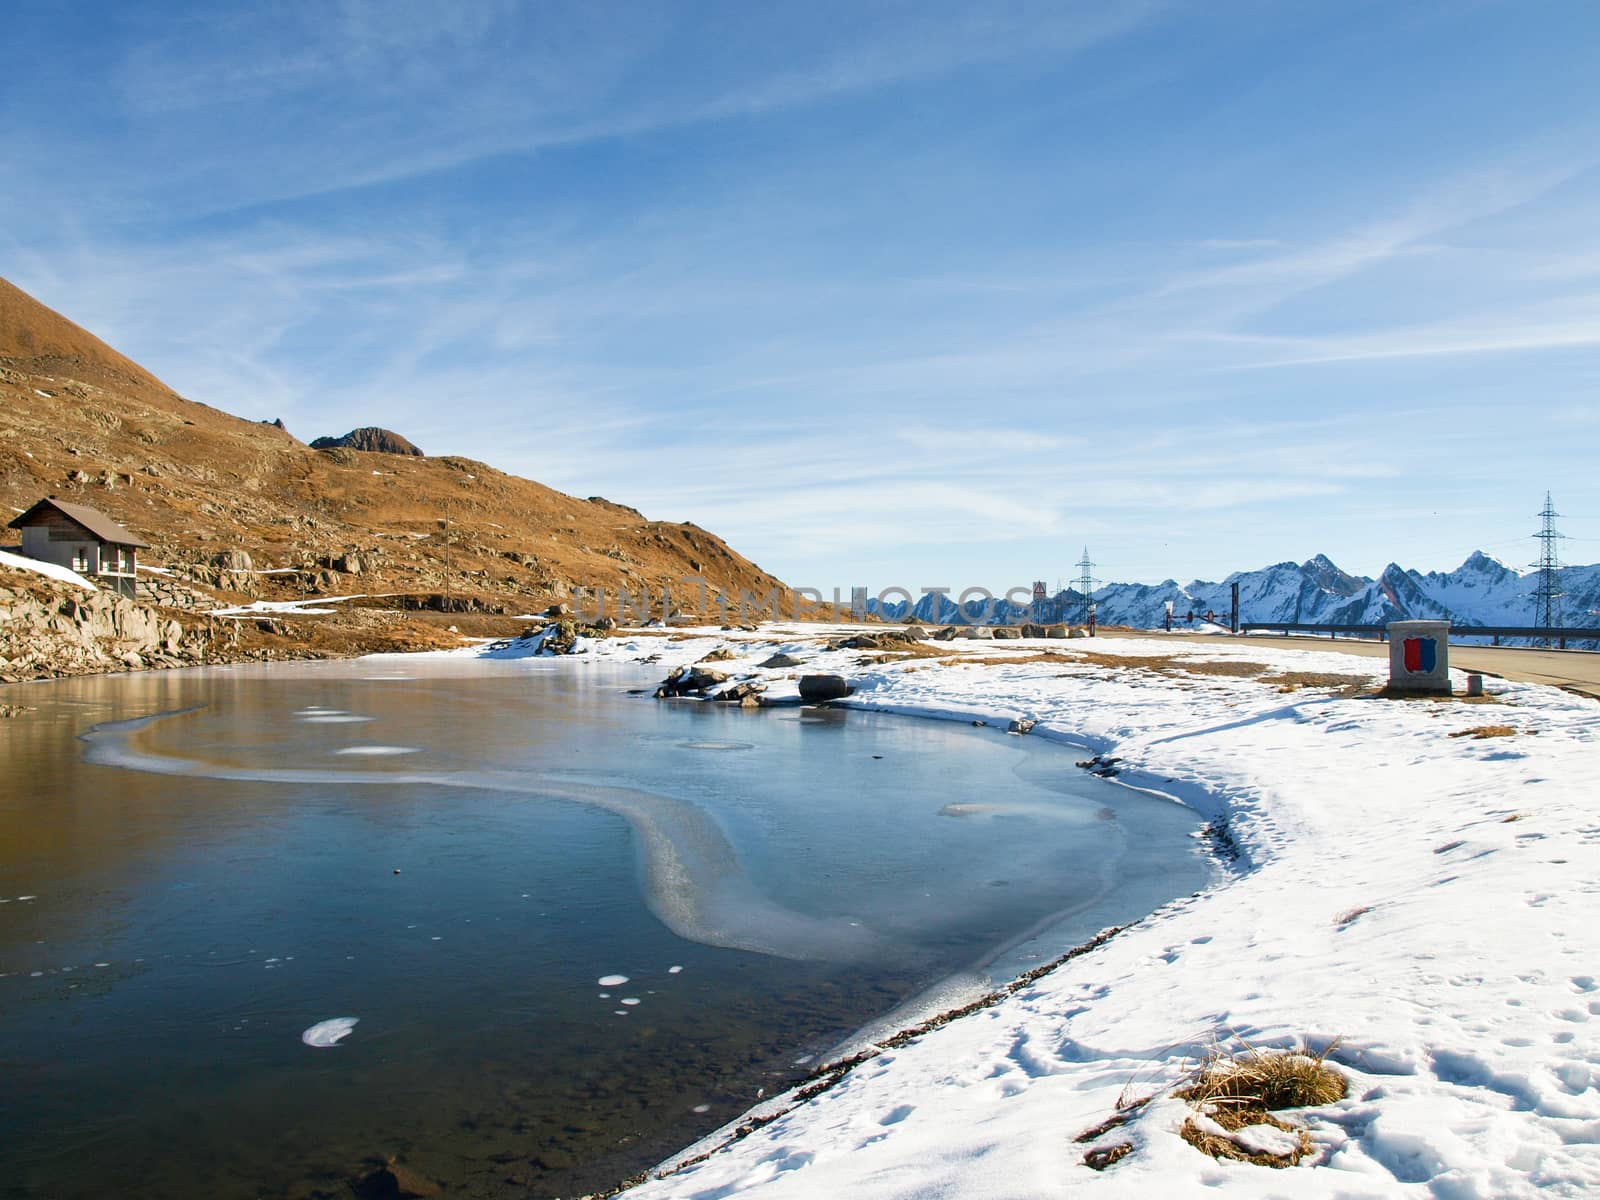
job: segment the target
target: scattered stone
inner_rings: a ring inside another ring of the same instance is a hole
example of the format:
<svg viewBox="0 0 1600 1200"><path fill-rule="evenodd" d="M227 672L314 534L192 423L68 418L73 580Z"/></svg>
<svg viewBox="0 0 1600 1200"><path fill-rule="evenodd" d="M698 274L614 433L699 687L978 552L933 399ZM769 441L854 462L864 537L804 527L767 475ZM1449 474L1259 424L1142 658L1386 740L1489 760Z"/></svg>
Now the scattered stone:
<svg viewBox="0 0 1600 1200"><path fill-rule="evenodd" d="M780 652L759 663L759 667L766 669L774 669L793 668L803 665L804 660L789 654Z"/></svg>
<svg viewBox="0 0 1600 1200"><path fill-rule="evenodd" d="M1020 735L1026 735L1034 728L1036 723L1033 719L1024 718L1011 720L1008 725L1008 733Z"/></svg>

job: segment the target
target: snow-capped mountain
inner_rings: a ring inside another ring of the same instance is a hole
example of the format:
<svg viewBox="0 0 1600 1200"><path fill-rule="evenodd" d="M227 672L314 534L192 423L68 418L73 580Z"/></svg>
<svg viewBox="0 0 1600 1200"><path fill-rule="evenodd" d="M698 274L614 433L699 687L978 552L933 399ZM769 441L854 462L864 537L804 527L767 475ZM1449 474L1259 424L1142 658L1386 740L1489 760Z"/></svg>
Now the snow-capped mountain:
<svg viewBox="0 0 1600 1200"><path fill-rule="evenodd" d="M1347 574L1321 553L1303 563L1283 562L1257 570L1232 574L1220 582L1194 581L1182 586L1172 579L1156 585L1111 583L1092 593L1101 624L1151 628L1164 624L1166 601L1171 601L1178 622L1192 612L1197 620L1210 610L1225 620L1231 606L1231 585L1239 583L1241 621L1331 624L1379 624L1402 619L1450 619L1455 625L1528 626L1536 624L1535 601L1538 573L1515 568L1477 550L1453 571L1422 573L1391 564L1375 579ZM1600 627L1600 565L1566 567L1561 570L1563 623L1567 627ZM1083 596L1069 587L1036 604L1019 606L998 600L990 620L995 623L1075 621L1082 618ZM948 623L959 619L956 603L944 596L925 595L909 608L904 604L868 605L892 620L911 615L925 622Z"/></svg>

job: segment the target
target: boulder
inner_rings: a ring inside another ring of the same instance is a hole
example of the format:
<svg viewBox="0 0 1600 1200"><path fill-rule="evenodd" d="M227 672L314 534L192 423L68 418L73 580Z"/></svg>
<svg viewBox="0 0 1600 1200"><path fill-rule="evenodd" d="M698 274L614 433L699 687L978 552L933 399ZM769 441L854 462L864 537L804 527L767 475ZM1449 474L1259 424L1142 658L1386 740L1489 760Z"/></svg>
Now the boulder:
<svg viewBox="0 0 1600 1200"><path fill-rule="evenodd" d="M839 699L850 695L854 689L842 676L827 674L802 675L798 682L799 693L803 700L817 702Z"/></svg>
<svg viewBox="0 0 1600 1200"><path fill-rule="evenodd" d="M696 694L703 695L710 689L727 681L729 677L726 673L696 666L675 668L658 687L655 694L659 698Z"/></svg>
<svg viewBox="0 0 1600 1200"><path fill-rule="evenodd" d="M1023 636L1020 630L1014 627L1004 626L997 626L993 628L991 636L995 639L1008 640L1018 640Z"/></svg>
<svg viewBox="0 0 1600 1200"><path fill-rule="evenodd" d="M797 667L803 664L804 660L792 655L781 652L773 655L759 664L759 667L766 669L780 669Z"/></svg>
<svg viewBox="0 0 1600 1200"><path fill-rule="evenodd" d="M759 703L758 697L765 690L763 685L753 681L746 680L722 691L715 696L716 701L724 703L742 703L748 700L755 704Z"/></svg>
<svg viewBox="0 0 1600 1200"><path fill-rule="evenodd" d="M222 571L233 572L248 572L253 570L253 561L250 555L244 550L235 548L221 551L212 555L209 561L211 565Z"/></svg>
<svg viewBox="0 0 1600 1200"><path fill-rule="evenodd" d="M1022 637L1032 639L1049 637L1047 626L1031 623L1021 626Z"/></svg>

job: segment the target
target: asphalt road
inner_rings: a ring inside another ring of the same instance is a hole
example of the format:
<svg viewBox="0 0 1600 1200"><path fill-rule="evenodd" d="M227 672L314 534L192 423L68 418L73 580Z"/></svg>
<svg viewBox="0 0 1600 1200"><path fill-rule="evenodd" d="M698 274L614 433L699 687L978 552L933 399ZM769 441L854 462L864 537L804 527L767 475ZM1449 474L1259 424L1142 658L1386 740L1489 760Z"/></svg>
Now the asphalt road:
<svg viewBox="0 0 1600 1200"><path fill-rule="evenodd" d="M1588 651L1479 646L1452 643L1448 649L1451 667L1518 681L1551 684L1600 699L1600 653ZM1356 639L1258 634L1248 635L1251 643L1286 645L1386 659L1389 651L1387 643ZM1226 636L1178 633L1150 635L1219 644Z"/></svg>

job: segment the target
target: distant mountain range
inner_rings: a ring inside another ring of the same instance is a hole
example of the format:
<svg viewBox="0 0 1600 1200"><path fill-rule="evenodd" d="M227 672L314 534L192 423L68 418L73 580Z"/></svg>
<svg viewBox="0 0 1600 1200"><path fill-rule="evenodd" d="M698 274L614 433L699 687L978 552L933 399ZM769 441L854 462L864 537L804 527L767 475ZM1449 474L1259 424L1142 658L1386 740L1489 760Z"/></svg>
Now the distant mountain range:
<svg viewBox="0 0 1600 1200"><path fill-rule="evenodd" d="M1172 601L1176 622L1192 612L1198 620L1210 610L1225 622L1231 607L1231 584L1239 583L1241 621L1334 624L1380 624L1403 619L1450 619L1455 625L1528 626L1536 624L1534 599L1539 580L1536 572L1514 568L1478 551L1453 571L1423 573L1391 564L1375 579L1347 574L1321 553L1303 563L1283 562L1256 570L1232 574L1220 582L1194 581L1182 586L1172 579L1156 585L1113 583L1093 591L1099 623L1150 629L1164 624L1167 601ZM1564 625L1600 627L1600 565L1564 567L1561 571ZM992 623L1075 621L1081 619L1083 596L1069 587L1034 605L1020 606L997 602ZM927 622L949 623L958 619L956 604L946 597L925 595L910 607L910 615ZM889 604L878 609L885 618L902 619L908 606Z"/></svg>

